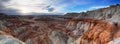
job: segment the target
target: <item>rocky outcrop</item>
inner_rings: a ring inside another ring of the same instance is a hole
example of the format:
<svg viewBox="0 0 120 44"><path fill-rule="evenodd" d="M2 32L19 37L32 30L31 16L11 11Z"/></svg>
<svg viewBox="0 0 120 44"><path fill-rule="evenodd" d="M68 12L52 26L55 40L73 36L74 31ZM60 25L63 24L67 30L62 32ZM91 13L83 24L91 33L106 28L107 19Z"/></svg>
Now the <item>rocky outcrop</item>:
<svg viewBox="0 0 120 44"><path fill-rule="evenodd" d="M81 40L80 44L106 44L110 41L114 39L114 36L117 30L116 26L110 22L106 22L108 23L98 23L93 26L90 30L81 36Z"/></svg>
<svg viewBox="0 0 120 44"><path fill-rule="evenodd" d="M25 44L25 43L18 39L12 36L11 35L11 34L1 31L0 32L0 44Z"/></svg>
<svg viewBox="0 0 120 44"><path fill-rule="evenodd" d="M117 35L115 34L120 32L117 32L120 28L118 28L120 17L119 19L120 12L119 14L120 10L119 12L120 5L113 5L115 6L111 6L107 8L104 8L96 10L85 12L81 13L80 12L78 17L76 17L72 18L76 20L74 20L70 21L67 27L67 29L74 31L76 31L73 33L80 32L78 33L82 36L79 36L77 40L74 41L77 41L76 44L109 44L107 43L112 44L116 41L113 42L114 39L116 39L115 35ZM120 43L118 42L117 42L115 43ZM119 35L118 33L117 36ZM79 31L80 30L82 31Z"/></svg>
<svg viewBox="0 0 120 44"><path fill-rule="evenodd" d="M32 16L14 16L6 15L4 14L0 15L0 43L5 44L10 44L8 43L14 44L18 44L16 43L21 44L119 44L120 42L119 37L120 39L120 20L119 22L120 18L119 19L120 15L120 5L113 5L107 8L104 8L91 11L79 13L69 13L63 16L59 17L42 17L38 16L40 17ZM1 41L5 41L6 42L1 42ZM7 36L4 36L5 35ZM6 39L7 38L9 39Z"/></svg>
<svg viewBox="0 0 120 44"><path fill-rule="evenodd" d="M5 35L0 35L0 43L3 44L26 44L21 41L12 37Z"/></svg>

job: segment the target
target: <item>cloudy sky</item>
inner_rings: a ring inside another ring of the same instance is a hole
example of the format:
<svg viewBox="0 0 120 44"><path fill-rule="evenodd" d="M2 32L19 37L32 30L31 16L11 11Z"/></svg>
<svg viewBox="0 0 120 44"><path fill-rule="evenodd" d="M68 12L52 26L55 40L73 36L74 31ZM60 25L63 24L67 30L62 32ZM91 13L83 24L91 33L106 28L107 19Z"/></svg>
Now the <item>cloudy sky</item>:
<svg viewBox="0 0 120 44"><path fill-rule="evenodd" d="M120 4L120 0L0 0L0 12L11 13L18 14L19 13L23 14L32 13L60 13L75 12L81 12L89 10L98 9L98 8L109 7L107 6L114 4L118 4L116 3Z"/></svg>

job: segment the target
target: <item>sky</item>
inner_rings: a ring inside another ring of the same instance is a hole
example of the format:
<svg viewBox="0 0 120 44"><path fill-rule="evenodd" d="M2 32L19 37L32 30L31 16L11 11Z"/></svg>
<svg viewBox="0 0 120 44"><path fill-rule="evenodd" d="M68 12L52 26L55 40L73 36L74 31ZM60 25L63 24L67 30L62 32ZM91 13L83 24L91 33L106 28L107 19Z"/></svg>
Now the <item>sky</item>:
<svg viewBox="0 0 120 44"><path fill-rule="evenodd" d="M0 0L0 12L2 12L12 14L23 14L38 13L63 13L78 12L84 12L85 11L97 9L102 8L110 6L108 5L120 4L120 0Z"/></svg>

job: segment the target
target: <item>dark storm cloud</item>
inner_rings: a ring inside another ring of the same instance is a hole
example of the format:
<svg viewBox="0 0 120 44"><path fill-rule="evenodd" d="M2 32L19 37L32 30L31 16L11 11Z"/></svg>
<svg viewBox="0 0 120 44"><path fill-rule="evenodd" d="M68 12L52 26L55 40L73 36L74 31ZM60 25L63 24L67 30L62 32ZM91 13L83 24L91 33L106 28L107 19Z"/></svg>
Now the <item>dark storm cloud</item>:
<svg viewBox="0 0 120 44"><path fill-rule="evenodd" d="M4 13L10 15L20 15L19 11L15 9L12 8L8 8L3 4L6 3L7 1L11 1L9 0L0 0L0 13Z"/></svg>
<svg viewBox="0 0 120 44"><path fill-rule="evenodd" d="M52 8L49 8L47 10L50 12L52 12L56 9Z"/></svg>
<svg viewBox="0 0 120 44"><path fill-rule="evenodd" d="M51 5L47 6L46 5L46 9L49 11L47 12L52 12L56 9L52 7L51 6Z"/></svg>
<svg viewBox="0 0 120 44"><path fill-rule="evenodd" d="M0 12L8 14L9 15L20 15L19 11L15 9L9 8L7 8L2 11Z"/></svg>
<svg viewBox="0 0 120 44"><path fill-rule="evenodd" d="M0 0L3 2L7 2L11 0L9 0Z"/></svg>
<svg viewBox="0 0 120 44"><path fill-rule="evenodd" d="M3 9L6 7L2 4L2 1L0 1L0 12L4 10Z"/></svg>

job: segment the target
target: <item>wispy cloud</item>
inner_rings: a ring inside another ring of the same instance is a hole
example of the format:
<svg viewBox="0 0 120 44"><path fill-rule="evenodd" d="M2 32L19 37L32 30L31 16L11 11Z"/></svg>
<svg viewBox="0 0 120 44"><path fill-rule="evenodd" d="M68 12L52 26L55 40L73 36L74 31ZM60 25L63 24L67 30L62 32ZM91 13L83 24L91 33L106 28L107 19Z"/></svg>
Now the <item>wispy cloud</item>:
<svg viewBox="0 0 120 44"><path fill-rule="evenodd" d="M93 6L88 9L91 10L102 8L109 7L107 6Z"/></svg>
<svg viewBox="0 0 120 44"><path fill-rule="evenodd" d="M2 3L6 6L4 7L15 9L22 13L29 13L33 12L40 13L50 13L61 12L61 10L66 6L64 5L57 5L57 3L55 3L60 1L58 0L33 0L35 1L31 0L8 0L10 1L5 0L8 2L4 2Z"/></svg>
<svg viewBox="0 0 120 44"><path fill-rule="evenodd" d="M98 4L98 0L0 0L0 4L2 1L2 7L1 5L0 9L3 8L1 9L7 11L11 9L9 8L16 10L20 13L59 13L74 12L79 12L83 11L92 10L100 8L109 7L107 6L102 5L105 3L108 3L106 4L104 5L109 5L107 4L112 0L103 0L99 1L99 2ZM10 9L5 9L8 8Z"/></svg>
<svg viewBox="0 0 120 44"><path fill-rule="evenodd" d="M73 4L78 5L83 5L88 4L92 2L91 0L73 0L73 2L72 0Z"/></svg>

